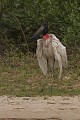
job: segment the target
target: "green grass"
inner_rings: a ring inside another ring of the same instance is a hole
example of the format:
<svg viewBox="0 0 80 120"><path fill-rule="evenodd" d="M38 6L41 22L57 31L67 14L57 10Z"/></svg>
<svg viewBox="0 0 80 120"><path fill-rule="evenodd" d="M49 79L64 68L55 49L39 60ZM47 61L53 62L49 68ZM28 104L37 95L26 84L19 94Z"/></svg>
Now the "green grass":
<svg viewBox="0 0 80 120"><path fill-rule="evenodd" d="M52 91L51 93L51 85L52 81L50 71L49 73L47 77L47 78L43 75L39 67L37 62L36 57L35 55L31 55L15 54L17 53L7 55L0 58L0 95L4 95L21 96L43 96L50 95L48 96L57 95L79 95L80 93L80 52L78 51L73 48L68 50L68 61L69 65L68 68L63 70L62 79L60 80L58 80L58 70L55 70L54 75ZM42 92L42 87L44 84L44 88Z"/></svg>

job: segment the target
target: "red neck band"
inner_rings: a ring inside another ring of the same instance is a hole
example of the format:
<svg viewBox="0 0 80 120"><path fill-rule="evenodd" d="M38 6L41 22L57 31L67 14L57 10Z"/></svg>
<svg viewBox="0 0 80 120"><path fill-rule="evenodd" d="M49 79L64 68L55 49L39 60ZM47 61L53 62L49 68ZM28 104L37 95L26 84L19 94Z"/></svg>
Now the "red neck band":
<svg viewBox="0 0 80 120"><path fill-rule="evenodd" d="M46 40L49 38L49 35L47 34L43 36L43 39Z"/></svg>

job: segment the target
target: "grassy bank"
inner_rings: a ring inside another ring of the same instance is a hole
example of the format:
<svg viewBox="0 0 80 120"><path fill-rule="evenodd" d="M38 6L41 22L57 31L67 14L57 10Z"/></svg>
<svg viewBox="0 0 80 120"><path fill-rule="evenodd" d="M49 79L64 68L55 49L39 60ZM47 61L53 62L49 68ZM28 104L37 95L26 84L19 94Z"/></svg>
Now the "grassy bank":
<svg viewBox="0 0 80 120"><path fill-rule="evenodd" d="M52 81L51 77L51 73L48 74L47 78L43 75L38 65L36 58L36 56L31 54L32 55L26 55L14 53L10 53L4 56L1 56L0 59L0 95L5 95L22 96L33 96L50 95L48 96L55 95L76 95L80 94L80 54L79 50L73 47L70 49L68 49L68 61L69 65L67 69L64 69L61 80L58 80L58 71L57 69L54 73L53 85L52 90L52 94L51 91L51 85ZM44 89L42 92L41 90L44 83Z"/></svg>

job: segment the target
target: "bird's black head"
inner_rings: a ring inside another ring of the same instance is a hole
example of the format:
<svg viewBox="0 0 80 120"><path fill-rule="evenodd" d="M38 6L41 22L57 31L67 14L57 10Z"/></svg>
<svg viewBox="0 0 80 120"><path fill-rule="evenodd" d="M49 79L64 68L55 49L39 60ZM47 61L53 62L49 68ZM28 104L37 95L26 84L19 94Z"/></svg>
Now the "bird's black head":
<svg viewBox="0 0 80 120"><path fill-rule="evenodd" d="M35 39L40 35L42 34L43 36L47 34L48 32L48 23L46 22L44 23L43 23L36 33L33 35L31 39Z"/></svg>
<svg viewBox="0 0 80 120"><path fill-rule="evenodd" d="M44 27L43 32L43 36L47 34L48 32L48 23L45 23L41 25Z"/></svg>

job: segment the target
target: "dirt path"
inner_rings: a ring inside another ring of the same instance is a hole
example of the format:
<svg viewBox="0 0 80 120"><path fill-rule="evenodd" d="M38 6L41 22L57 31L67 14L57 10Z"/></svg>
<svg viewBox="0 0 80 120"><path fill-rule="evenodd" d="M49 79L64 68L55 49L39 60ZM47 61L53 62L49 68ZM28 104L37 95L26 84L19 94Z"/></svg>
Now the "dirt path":
<svg viewBox="0 0 80 120"><path fill-rule="evenodd" d="M26 118L28 120L34 120L32 119L37 120L80 120L80 96L70 97L67 96L63 97L59 96L49 97L19 97L21 98L15 97L1 96L0 99L0 118Z"/></svg>

